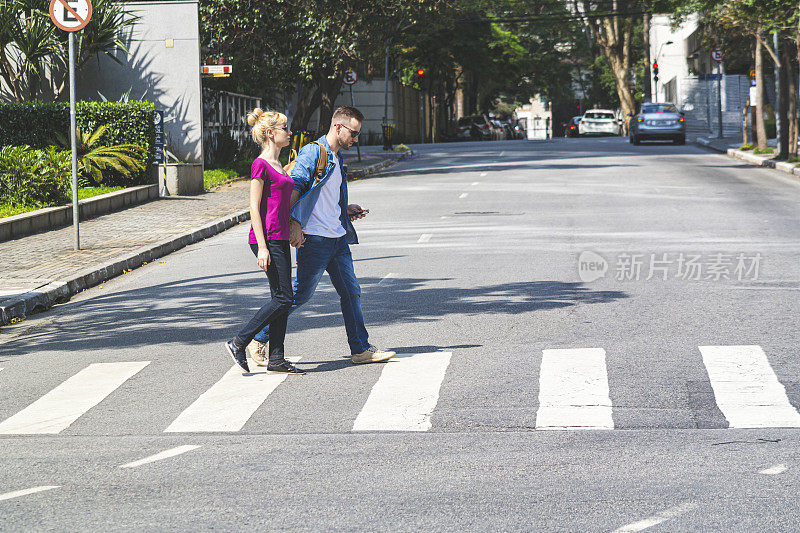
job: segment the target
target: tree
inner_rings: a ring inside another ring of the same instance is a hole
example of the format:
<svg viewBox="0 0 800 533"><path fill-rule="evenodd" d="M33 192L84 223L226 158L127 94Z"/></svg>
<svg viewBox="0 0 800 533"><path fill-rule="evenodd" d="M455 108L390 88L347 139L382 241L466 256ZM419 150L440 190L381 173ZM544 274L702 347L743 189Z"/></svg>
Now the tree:
<svg viewBox="0 0 800 533"><path fill-rule="evenodd" d="M635 102L629 87L629 79L632 62L632 54L631 45L635 28L641 21L641 17L635 16L639 14L640 8L635 0L612 0L611 11L607 9L608 3L600 3L590 0L573 0L575 9L593 43L598 46L609 65L623 114L635 112Z"/></svg>

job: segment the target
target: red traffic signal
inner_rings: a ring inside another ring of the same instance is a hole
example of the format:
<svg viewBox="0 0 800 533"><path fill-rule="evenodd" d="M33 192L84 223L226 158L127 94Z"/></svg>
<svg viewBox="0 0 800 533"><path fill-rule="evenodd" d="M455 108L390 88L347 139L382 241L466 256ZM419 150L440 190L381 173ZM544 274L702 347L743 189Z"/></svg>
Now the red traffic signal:
<svg viewBox="0 0 800 533"><path fill-rule="evenodd" d="M660 68L659 67L657 62L654 62L653 64L653 68L656 69Z"/></svg>
<svg viewBox="0 0 800 533"><path fill-rule="evenodd" d="M417 71L417 75L420 76L424 76L425 72L426 72L424 68L419 68Z"/></svg>

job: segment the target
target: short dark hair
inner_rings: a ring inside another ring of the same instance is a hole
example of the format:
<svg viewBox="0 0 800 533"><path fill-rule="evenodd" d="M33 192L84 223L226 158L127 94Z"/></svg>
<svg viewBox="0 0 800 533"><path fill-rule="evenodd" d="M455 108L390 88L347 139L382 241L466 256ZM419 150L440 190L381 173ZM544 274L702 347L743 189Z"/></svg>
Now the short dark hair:
<svg viewBox="0 0 800 533"><path fill-rule="evenodd" d="M332 121L334 124L337 119L345 118L354 118L360 122L364 122L364 115L356 108L352 106L341 106L335 110L332 116Z"/></svg>

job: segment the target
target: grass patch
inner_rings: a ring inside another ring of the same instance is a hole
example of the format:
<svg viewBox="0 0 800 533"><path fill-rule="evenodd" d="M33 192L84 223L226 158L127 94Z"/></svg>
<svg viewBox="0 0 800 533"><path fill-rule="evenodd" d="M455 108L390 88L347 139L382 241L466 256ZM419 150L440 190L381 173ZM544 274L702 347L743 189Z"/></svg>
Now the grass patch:
<svg viewBox="0 0 800 533"><path fill-rule="evenodd" d="M789 163L793 163L795 164L800 163L800 157L791 157L786 161Z"/></svg>
<svg viewBox="0 0 800 533"><path fill-rule="evenodd" d="M22 206L12 206L9 204L0 204L0 218L7 217L39 209L38 207Z"/></svg>
<svg viewBox="0 0 800 533"><path fill-rule="evenodd" d="M122 186L115 186L111 187L107 186L99 186L95 187L78 188L78 194L79 200L81 200L112 192L126 188ZM13 206L9 204L0 204L0 218L5 217L12 216L44 208L45 207L29 206ZM71 200L70 202L61 205L71 205ZM53 206L44 206L48 208Z"/></svg>
<svg viewBox="0 0 800 533"><path fill-rule="evenodd" d="M748 151L753 149L753 144L751 143L745 143L747 144L743 144L740 148L740 150L744 151Z"/></svg>
<svg viewBox="0 0 800 533"><path fill-rule="evenodd" d="M223 185L231 183L238 178L238 173L234 170L225 168L227 169L220 169L204 170L204 187L206 191Z"/></svg>
<svg viewBox="0 0 800 533"><path fill-rule="evenodd" d="M98 186L94 187L78 188L78 196L79 200L85 199L104 194L120 190L121 190L125 187L119 186Z"/></svg>
<svg viewBox="0 0 800 533"><path fill-rule="evenodd" d="M762 150L758 148L754 149L753 153L758 155L763 154L772 154L774 153L774 149L770 147L768 147Z"/></svg>

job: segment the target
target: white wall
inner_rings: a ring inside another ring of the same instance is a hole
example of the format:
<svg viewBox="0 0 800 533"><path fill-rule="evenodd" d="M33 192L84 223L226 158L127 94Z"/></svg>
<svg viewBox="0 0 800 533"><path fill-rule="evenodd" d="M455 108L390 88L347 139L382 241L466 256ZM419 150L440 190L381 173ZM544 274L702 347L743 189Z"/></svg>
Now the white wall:
<svg viewBox="0 0 800 533"><path fill-rule="evenodd" d="M115 100L130 89L132 98L143 98L155 102L157 108L174 119L165 123L168 149L187 162L203 163L202 134L203 121L202 110L202 88L200 76L200 54L198 0L178 0L154 2L127 2L126 7L137 11L141 18L129 37L127 45L130 54L118 53L122 66L104 56L89 62L81 72L77 87L78 99L99 100L98 91L110 100Z"/></svg>

